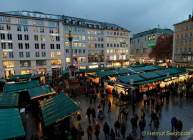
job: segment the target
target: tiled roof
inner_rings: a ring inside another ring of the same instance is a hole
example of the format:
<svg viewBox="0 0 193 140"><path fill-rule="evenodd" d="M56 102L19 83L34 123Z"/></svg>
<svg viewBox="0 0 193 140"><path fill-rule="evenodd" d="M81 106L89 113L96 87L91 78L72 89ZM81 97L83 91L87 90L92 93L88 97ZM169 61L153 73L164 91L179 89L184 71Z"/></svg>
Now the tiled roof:
<svg viewBox="0 0 193 140"><path fill-rule="evenodd" d="M171 34L174 32L170 29L165 29L156 28L149 30L135 34L133 35L133 39L144 36L151 34L155 34L159 33L164 34Z"/></svg>

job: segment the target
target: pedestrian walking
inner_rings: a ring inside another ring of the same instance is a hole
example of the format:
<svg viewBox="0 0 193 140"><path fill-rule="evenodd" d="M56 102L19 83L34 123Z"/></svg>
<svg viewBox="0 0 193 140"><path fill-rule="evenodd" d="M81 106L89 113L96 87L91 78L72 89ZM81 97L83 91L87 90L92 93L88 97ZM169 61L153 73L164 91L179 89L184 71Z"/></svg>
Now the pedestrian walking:
<svg viewBox="0 0 193 140"><path fill-rule="evenodd" d="M90 107L88 107L86 114L87 114L89 125L91 121L90 117L91 115L91 113L92 111Z"/></svg>
<svg viewBox="0 0 193 140"><path fill-rule="evenodd" d="M88 140L92 140L92 132L93 134L92 126L90 124L87 128L87 132Z"/></svg>
<svg viewBox="0 0 193 140"><path fill-rule="evenodd" d="M92 118L93 124L95 122L96 114L96 112L94 108L92 108L91 111Z"/></svg>
<svg viewBox="0 0 193 140"><path fill-rule="evenodd" d="M96 140L99 140L100 130L100 126L97 122L96 124L95 127L95 132Z"/></svg>
<svg viewBox="0 0 193 140"><path fill-rule="evenodd" d="M157 130L158 130L160 122L159 121L159 117L156 115L154 122L154 129Z"/></svg>
<svg viewBox="0 0 193 140"><path fill-rule="evenodd" d="M171 122L171 129L172 133L174 131L176 131L176 127L177 119L176 117L172 117Z"/></svg>
<svg viewBox="0 0 193 140"><path fill-rule="evenodd" d="M181 120L177 120L176 125L176 130L179 132L181 132L183 128L183 124Z"/></svg>
<svg viewBox="0 0 193 140"><path fill-rule="evenodd" d="M140 121L139 121L140 135L141 139L143 137L142 134L146 126L146 120L143 118L142 117Z"/></svg>
<svg viewBox="0 0 193 140"><path fill-rule="evenodd" d="M105 122L103 127L103 131L105 136L105 140L109 140L109 134L110 130L109 126L107 122Z"/></svg>

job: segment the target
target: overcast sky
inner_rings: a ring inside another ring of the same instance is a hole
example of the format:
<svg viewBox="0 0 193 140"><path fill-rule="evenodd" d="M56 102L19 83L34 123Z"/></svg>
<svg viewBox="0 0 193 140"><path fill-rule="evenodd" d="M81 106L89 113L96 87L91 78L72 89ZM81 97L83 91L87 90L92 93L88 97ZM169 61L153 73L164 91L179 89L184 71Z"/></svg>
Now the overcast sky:
<svg viewBox="0 0 193 140"><path fill-rule="evenodd" d="M78 17L114 23L126 28L134 33L144 31L156 27L167 28L173 28L173 24L181 21L188 18L188 14L192 13L193 5L193 0L0 0L0 11L30 10L63 15Z"/></svg>

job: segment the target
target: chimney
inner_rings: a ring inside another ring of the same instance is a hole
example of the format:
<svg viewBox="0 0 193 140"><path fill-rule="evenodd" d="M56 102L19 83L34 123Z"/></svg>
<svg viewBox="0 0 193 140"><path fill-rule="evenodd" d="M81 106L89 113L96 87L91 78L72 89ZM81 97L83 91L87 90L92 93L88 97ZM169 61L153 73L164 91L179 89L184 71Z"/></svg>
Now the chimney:
<svg viewBox="0 0 193 140"><path fill-rule="evenodd" d="M188 18L190 21L193 17L191 14L189 14L189 18Z"/></svg>

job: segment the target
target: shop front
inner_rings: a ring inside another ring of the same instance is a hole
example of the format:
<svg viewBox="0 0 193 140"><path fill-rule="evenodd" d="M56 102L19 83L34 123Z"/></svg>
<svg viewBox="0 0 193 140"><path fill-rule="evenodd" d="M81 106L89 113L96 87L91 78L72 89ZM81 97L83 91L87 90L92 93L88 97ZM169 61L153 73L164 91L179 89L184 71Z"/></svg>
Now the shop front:
<svg viewBox="0 0 193 140"><path fill-rule="evenodd" d="M14 75L15 74L14 67L15 66L14 61L3 61L4 73L5 78L7 79Z"/></svg>

